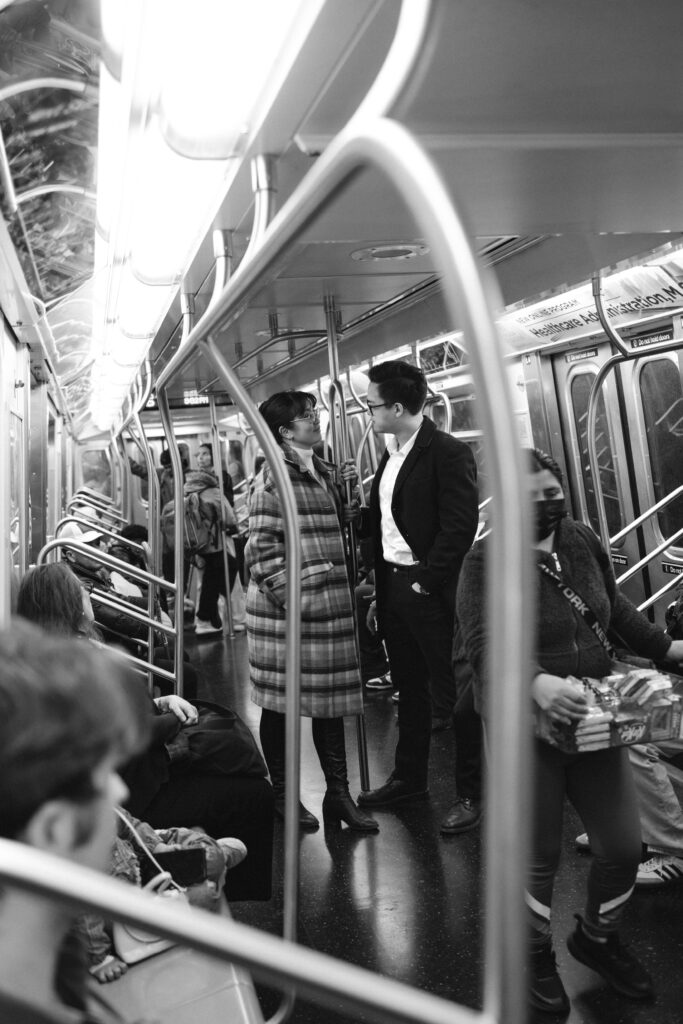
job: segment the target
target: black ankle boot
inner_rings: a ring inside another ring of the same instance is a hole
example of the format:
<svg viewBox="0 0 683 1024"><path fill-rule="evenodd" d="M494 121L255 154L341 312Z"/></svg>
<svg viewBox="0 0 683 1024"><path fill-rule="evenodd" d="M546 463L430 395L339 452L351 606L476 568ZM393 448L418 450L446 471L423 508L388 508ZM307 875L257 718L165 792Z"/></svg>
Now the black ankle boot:
<svg viewBox="0 0 683 1024"><path fill-rule="evenodd" d="M347 788L344 792L333 792L327 791L323 800L322 811L325 825L339 826L342 821L346 823L353 830L365 832L378 831L380 826L372 817L364 813L354 803Z"/></svg>
<svg viewBox="0 0 683 1024"><path fill-rule="evenodd" d="M542 943L532 943L529 955L529 1002L535 1009L546 1012L558 1014L567 1014L571 1006L562 982L557 971L555 955L550 939Z"/></svg>
<svg viewBox="0 0 683 1024"><path fill-rule="evenodd" d="M339 826L342 820L352 829L363 832L378 831L380 826L371 817L360 810L350 797L348 783L343 718L312 719L312 732L314 743L327 784L327 790L323 803L323 818L326 824Z"/></svg>
<svg viewBox="0 0 683 1024"><path fill-rule="evenodd" d="M299 817L298 815L299 827L304 831L316 831L319 827L319 820L309 811L305 807L300 801L299 804ZM284 793L280 795L275 794L274 807L275 813L277 817L284 821L285 813L285 798Z"/></svg>
<svg viewBox="0 0 683 1024"><path fill-rule="evenodd" d="M636 1000L650 1000L654 994L652 980L649 974L634 956L622 945L616 933L609 934L604 942L593 939L586 933L582 917L576 913L577 926L566 942L569 950L573 957L598 973L621 995Z"/></svg>

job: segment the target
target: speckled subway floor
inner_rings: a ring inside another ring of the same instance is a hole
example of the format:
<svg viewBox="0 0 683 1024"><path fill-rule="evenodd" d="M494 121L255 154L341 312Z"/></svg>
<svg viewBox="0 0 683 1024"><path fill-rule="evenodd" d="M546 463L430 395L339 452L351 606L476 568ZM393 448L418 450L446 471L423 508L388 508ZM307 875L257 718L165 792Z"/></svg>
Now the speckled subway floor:
<svg viewBox="0 0 683 1024"><path fill-rule="evenodd" d="M376 812L380 833L367 836L347 830L301 834L301 889L299 939L305 945L474 1008L480 1008L483 971L482 836L478 830L459 837L441 838L438 826L452 799L454 738L451 731L435 734L432 743L429 800ZM554 932L559 968L572 1004L567 1024L683 1024L683 882L635 894L626 912L623 936L648 966L656 983L657 997L653 1005L630 1002L613 993L598 976L572 959L564 943L573 926L573 912L582 911L589 857L574 852L574 836L583 829L570 808L566 814L563 859L556 886ZM188 652L202 674L201 695L230 704L258 732L259 711L249 700L246 638L195 640L187 633ZM367 738L372 785L381 784L391 772L396 735L395 709L388 692L366 695ZM282 929L283 829L278 822L275 835L273 900L266 902L234 903L231 908L236 919L277 935ZM303 719L301 792L305 805L319 816L324 784L307 721ZM341 1024L361 1018L298 1002L290 1019L295 1024ZM354 797L360 788L354 726L346 724L349 774ZM276 994L257 985L265 1015L272 1015L280 1000ZM560 1018L538 1013L529 1020L552 1024Z"/></svg>

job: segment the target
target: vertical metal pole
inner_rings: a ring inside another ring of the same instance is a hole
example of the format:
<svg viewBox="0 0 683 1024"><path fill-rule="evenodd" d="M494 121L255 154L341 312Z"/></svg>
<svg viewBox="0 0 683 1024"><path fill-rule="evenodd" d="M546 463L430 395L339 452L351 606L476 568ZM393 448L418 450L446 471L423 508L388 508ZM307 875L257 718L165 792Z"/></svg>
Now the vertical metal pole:
<svg viewBox="0 0 683 1024"><path fill-rule="evenodd" d="M338 464L345 461L349 456L348 429L343 385L339 377L338 339L337 328L338 320L334 297L326 295L324 305L331 382L329 396L329 411L334 460ZM364 792L370 789L369 764L364 712L356 716L356 724L360 782L361 788ZM358 566L355 524L347 524L347 537L350 571L350 585L353 615L355 621L355 588L358 576ZM351 482L345 481L345 494L347 503L351 504L353 497ZM360 667L360 652L358 640L358 628L356 622L355 627L357 658ZM336 418L339 414L339 430L336 429Z"/></svg>
<svg viewBox="0 0 683 1024"><path fill-rule="evenodd" d="M211 430L213 462L217 477L221 503L221 523L222 521L222 508L227 499L225 495L222 468L220 435L218 426L215 401L215 395L209 394L209 406L211 422ZM226 532L221 529L221 538L223 569L224 573L226 594L225 598L227 621L227 633L232 639L235 635L231 601L231 586L230 582L228 553L226 545ZM223 627L226 633L226 626L224 622Z"/></svg>
<svg viewBox="0 0 683 1024"><path fill-rule="evenodd" d="M160 386L157 391L157 402L170 455L174 478L175 540L174 560L175 574L174 584L175 604L174 622L176 635L175 639L174 658L175 694L183 696L184 689L184 552L184 486L181 456L175 436L165 386Z"/></svg>

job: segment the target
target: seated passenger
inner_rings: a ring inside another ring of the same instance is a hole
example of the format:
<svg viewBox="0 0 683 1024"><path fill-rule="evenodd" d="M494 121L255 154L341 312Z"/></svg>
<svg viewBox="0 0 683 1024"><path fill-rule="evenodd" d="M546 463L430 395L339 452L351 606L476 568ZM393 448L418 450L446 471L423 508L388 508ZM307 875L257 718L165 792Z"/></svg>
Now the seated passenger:
<svg viewBox="0 0 683 1024"><path fill-rule="evenodd" d="M115 833L114 806L126 797L125 787L116 773L120 761L129 757L144 741L144 722L122 666L92 645L47 635L25 623L13 622L10 630L0 633L0 835L84 867L106 871ZM68 906L5 884L0 892L0 1019L13 1024L90 1024L83 997L84 974L75 967L71 974L77 982L67 991L59 953L75 914Z"/></svg>
<svg viewBox="0 0 683 1024"><path fill-rule="evenodd" d="M560 855L564 800L568 797L586 825L595 856L589 873L586 909L566 943L572 956L598 973L619 993L635 1000L651 999L653 991L650 975L632 953L622 946L617 929L635 883L641 852L641 832L634 784L626 747L612 747L568 754L538 738L534 742L533 838L527 898L531 936L530 1002L537 1010L567 1014L569 1001L556 968L551 939L551 906L554 881ZM537 451L528 451L529 486L535 505L538 602L536 673L530 684L530 700L558 723L573 724L589 712L586 699L569 677L604 677L611 672L611 648L599 638L611 627L642 657L680 661L683 657L683 641L674 641L643 615L617 590L609 560L589 528L567 516L561 470L549 456ZM457 609L466 655L474 670L475 701L483 712L488 688L486 656L488 633L485 604L486 543L480 543L466 557L458 590ZM578 593L591 616L580 613L570 599Z"/></svg>
<svg viewBox="0 0 683 1024"><path fill-rule="evenodd" d="M141 685L143 713L150 723L151 741L134 761L125 767L126 781L131 794L127 809L156 828L201 827L216 840L227 836L239 838L249 850L249 857L232 872L229 881L229 897L233 899L269 899L271 894L271 872L273 825L273 799L271 785L262 778L195 773L189 776L177 767L170 765L166 744L175 737L182 725L197 719L196 709L187 701L172 694L151 699ZM21 583L17 613L53 633L97 640L97 633L93 625L89 594L63 562L35 567L27 572Z"/></svg>
<svg viewBox="0 0 683 1024"><path fill-rule="evenodd" d="M91 585L82 581L65 563L53 563L34 567L26 573L20 585L17 601L17 614L51 632L69 636L84 637L98 642L102 642L102 635L96 627L91 599ZM195 699L198 687L198 675L192 666L184 665L185 691L189 699ZM171 673L174 667L167 648L155 648L154 665ZM173 691L173 683L161 677L155 677L155 684L161 695Z"/></svg>
<svg viewBox="0 0 683 1024"><path fill-rule="evenodd" d="M134 885L145 885L157 872L153 860L165 854L186 850L199 850L203 852L206 866L206 879L195 885L174 872L172 864L165 862L161 867L170 872L176 882L185 888L189 905L212 911L218 911L227 870L241 862L247 854L245 845L233 837L214 840L202 831L183 828L156 830L119 808L117 812L117 830L109 873ZM113 981L127 971L127 964L116 955L111 923L95 912L78 918L75 928L85 947L90 973L101 983Z"/></svg>

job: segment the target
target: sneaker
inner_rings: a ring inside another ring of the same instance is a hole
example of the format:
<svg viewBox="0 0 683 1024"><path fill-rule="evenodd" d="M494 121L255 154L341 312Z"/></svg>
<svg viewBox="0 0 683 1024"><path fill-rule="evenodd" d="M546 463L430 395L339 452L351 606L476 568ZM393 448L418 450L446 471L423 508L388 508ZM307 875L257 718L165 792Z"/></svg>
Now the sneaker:
<svg viewBox="0 0 683 1024"><path fill-rule="evenodd" d="M198 618L195 621L195 635L199 636L200 635L218 634L222 633L222 627L217 628L209 621L202 620Z"/></svg>
<svg viewBox="0 0 683 1024"><path fill-rule="evenodd" d="M531 946L529 957L529 1001L532 1006L540 1011L561 1014L567 1014L570 1008L570 1003L562 982L557 971L555 953L549 940L541 944L535 943Z"/></svg>
<svg viewBox="0 0 683 1024"><path fill-rule="evenodd" d="M662 855L655 855L646 861L639 864L636 881L636 886L657 886L680 880L683 876L683 860L672 856Z"/></svg>
<svg viewBox="0 0 683 1024"><path fill-rule="evenodd" d="M647 1000L653 997L653 987L650 975L634 956L621 943L616 933L610 934L604 942L593 940L586 934L581 916L576 914L577 926L567 941L567 947L574 958L598 973L621 995L636 1000Z"/></svg>
<svg viewBox="0 0 683 1024"><path fill-rule="evenodd" d="M588 835L585 831L584 833L578 835L575 839L575 847L578 852L585 853L591 853L590 843Z"/></svg>
<svg viewBox="0 0 683 1024"><path fill-rule="evenodd" d="M399 691L397 690L392 693L391 700L395 703L399 703L400 697Z"/></svg>
<svg viewBox="0 0 683 1024"><path fill-rule="evenodd" d="M240 840L233 837L224 837L216 840L217 845L219 846L225 858L225 865L228 870L233 868L243 861L247 855L247 846Z"/></svg>
<svg viewBox="0 0 683 1024"><path fill-rule="evenodd" d="M246 625L242 623L233 623L233 629L235 634L241 634L246 632Z"/></svg>
<svg viewBox="0 0 683 1024"><path fill-rule="evenodd" d="M365 684L368 690L373 690L378 691L392 689L391 672L387 672L382 675L368 679Z"/></svg>

